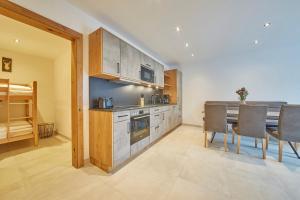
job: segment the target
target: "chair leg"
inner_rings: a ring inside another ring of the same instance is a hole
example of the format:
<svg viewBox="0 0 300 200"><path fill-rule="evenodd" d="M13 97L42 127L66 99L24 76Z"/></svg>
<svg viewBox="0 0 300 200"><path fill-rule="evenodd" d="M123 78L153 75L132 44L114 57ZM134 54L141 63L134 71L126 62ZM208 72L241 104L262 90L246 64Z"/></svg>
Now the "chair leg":
<svg viewBox="0 0 300 200"><path fill-rule="evenodd" d="M268 149L269 139L270 137L268 133L266 136L266 149Z"/></svg>
<svg viewBox="0 0 300 200"><path fill-rule="evenodd" d="M227 144L227 138L228 134L226 132L224 135L224 149L226 153L228 151Z"/></svg>
<svg viewBox="0 0 300 200"><path fill-rule="evenodd" d="M204 146L206 149L207 145L207 133L208 132L204 131Z"/></svg>
<svg viewBox="0 0 300 200"><path fill-rule="evenodd" d="M235 133L232 129L232 144L234 144L235 134Z"/></svg>
<svg viewBox="0 0 300 200"><path fill-rule="evenodd" d="M263 155L263 159L266 159L266 140L264 137L262 140L262 147Z"/></svg>
<svg viewBox="0 0 300 200"><path fill-rule="evenodd" d="M280 162L282 162L282 158L283 148L283 141L279 140L279 147L278 160Z"/></svg>
<svg viewBox="0 0 300 200"><path fill-rule="evenodd" d="M259 139L255 138L255 148L257 148L258 140Z"/></svg>
<svg viewBox="0 0 300 200"><path fill-rule="evenodd" d="M238 155L240 151L240 145L241 137L242 136L238 135L237 147L236 151Z"/></svg>

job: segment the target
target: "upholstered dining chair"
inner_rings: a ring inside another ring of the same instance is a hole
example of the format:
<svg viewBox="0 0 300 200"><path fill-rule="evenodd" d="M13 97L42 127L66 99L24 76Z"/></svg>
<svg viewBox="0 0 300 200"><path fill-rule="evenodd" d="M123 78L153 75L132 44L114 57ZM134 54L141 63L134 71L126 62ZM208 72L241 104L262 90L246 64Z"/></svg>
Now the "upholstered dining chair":
<svg viewBox="0 0 300 200"><path fill-rule="evenodd" d="M253 137L254 138L262 139L262 143L263 159L267 158L266 157L266 128L267 110L267 106L261 105L240 105L239 109L238 122L238 123L233 125L232 129L233 129L234 133L236 133L238 137L237 146L237 153L239 154L240 150L240 146L241 136Z"/></svg>
<svg viewBox="0 0 300 200"><path fill-rule="evenodd" d="M226 151L228 150L227 145L228 126L227 125L227 106L223 104L205 104L205 109L204 114L205 112L205 117L203 118L204 122L204 147L207 147L207 134L208 132L212 132L213 134L218 133L224 133L224 150Z"/></svg>
<svg viewBox="0 0 300 200"><path fill-rule="evenodd" d="M280 141L278 142L279 146L278 161L282 163L283 142L286 141L290 143L291 146L293 141L295 145L300 142L300 105L283 105L281 108L280 112L278 128L273 127L267 128L267 132L272 136L278 139ZM296 149L297 151L297 147L293 147Z"/></svg>

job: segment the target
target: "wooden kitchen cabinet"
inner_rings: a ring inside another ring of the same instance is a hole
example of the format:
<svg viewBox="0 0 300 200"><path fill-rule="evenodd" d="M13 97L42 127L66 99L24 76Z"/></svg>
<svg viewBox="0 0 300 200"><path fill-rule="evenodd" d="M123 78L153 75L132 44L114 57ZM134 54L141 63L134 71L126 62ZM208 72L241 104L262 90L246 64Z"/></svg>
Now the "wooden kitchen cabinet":
<svg viewBox="0 0 300 200"><path fill-rule="evenodd" d="M180 109L182 106L182 74L179 70L175 69L171 70L168 70L164 72L165 80L164 84L165 86L163 92L165 95L169 95L170 98L169 101L170 104L175 104L179 105Z"/></svg>
<svg viewBox="0 0 300 200"><path fill-rule="evenodd" d="M95 31L89 35L89 75L91 76L108 79L117 79L120 77L121 67L120 65L121 61L121 40L117 37L102 28Z"/></svg>
<svg viewBox="0 0 300 200"><path fill-rule="evenodd" d="M114 113L110 112L94 110L89 110L89 131L90 159L91 163L108 172L112 171L114 169L123 163L130 158L130 115L129 111L117 112Z"/></svg>

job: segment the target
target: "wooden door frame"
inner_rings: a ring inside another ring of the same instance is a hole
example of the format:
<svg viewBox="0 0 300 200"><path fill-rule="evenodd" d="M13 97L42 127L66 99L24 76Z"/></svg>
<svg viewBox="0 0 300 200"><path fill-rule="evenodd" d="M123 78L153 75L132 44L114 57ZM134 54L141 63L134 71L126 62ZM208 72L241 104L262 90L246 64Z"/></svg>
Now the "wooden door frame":
<svg viewBox="0 0 300 200"><path fill-rule="evenodd" d="M71 57L71 97L72 126L72 164L75 168L79 168L84 165L83 142L83 107L82 109L83 101L83 38L82 34L75 31L38 14L29 10L9 1L5 0L0 0L0 14L18 21L48 32L64 38L70 40L72 44Z"/></svg>

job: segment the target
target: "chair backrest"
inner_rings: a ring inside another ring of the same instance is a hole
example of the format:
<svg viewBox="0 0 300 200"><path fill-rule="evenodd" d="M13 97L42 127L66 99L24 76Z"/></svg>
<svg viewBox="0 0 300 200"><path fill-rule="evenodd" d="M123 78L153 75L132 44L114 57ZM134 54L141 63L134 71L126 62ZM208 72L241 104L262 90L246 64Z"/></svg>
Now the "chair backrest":
<svg viewBox="0 0 300 200"><path fill-rule="evenodd" d="M258 138L264 138L266 134L266 127L267 111L268 107L263 105L240 105L239 109L238 124L238 132L240 135Z"/></svg>
<svg viewBox="0 0 300 200"><path fill-rule="evenodd" d="M278 127L279 133L279 138L282 140L294 142L300 142L300 105L283 105L281 109L279 120L279 129Z"/></svg>
<svg viewBox="0 0 300 200"><path fill-rule="evenodd" d="M223 104L205 104L205 127L204 127L206 131L208 131L226 133L227 127L227 106Z"/></svg>

